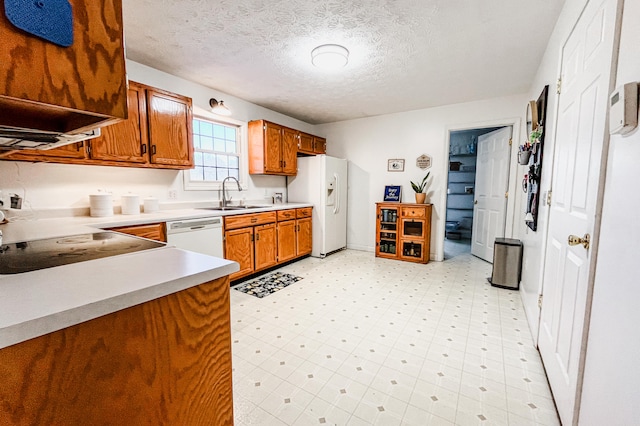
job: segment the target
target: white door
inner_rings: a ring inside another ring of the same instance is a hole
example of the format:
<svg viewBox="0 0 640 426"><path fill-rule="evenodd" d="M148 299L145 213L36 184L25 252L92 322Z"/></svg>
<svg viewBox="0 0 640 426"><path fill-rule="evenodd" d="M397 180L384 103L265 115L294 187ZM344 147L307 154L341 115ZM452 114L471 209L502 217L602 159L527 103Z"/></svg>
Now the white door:
<svg viewBox="0 0 640 426"><path fill-rule="evenodd" d="M509 142L512 134L512 128L509 126L478 137L476 172L475 193L473 219L471 253L476 256L489 262L493 263L493 246L496 237L504 237L507 200L510 148Z"/></svg>
<svg viewBox="0 0 640 426"><path fill-rule="evenodd" d="M584 361L583 357L586 341L586 320L591 302L590 287L593 271L594 241L588 250L581 245L568 246L568 238L571 234L581 237L587 234L593 236L597 225L595 218L597 211L601 164L607 107L617 0L591 0L587 4L562 50L561 68L562 80L558 107L555 142L553 180L543 284L543 300L540 318L538 345L563 425L576 424Z"/></svg>

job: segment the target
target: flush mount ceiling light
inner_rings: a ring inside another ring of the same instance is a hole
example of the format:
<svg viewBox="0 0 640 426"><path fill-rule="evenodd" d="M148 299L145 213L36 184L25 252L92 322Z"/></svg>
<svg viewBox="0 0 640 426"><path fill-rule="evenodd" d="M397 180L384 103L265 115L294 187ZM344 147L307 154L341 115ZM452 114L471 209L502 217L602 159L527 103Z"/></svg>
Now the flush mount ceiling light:
<svg viewBox="0 0 640 426"><path fill-rule="evenodd" d="M317 47L311 51L312 64L317 67L323 69L338 69L347 65L348 61L349 52L345 47L334 44L326 44Z"/></svg>
<svg viewBox="0 0 640 426"><path fill-rule="evenodd" d="M232 113L224 104L222 100L219 101L214 98L211 98L209 102L211 108L211 112L212 112L218 115L226 116L230 116Z"/></svg>

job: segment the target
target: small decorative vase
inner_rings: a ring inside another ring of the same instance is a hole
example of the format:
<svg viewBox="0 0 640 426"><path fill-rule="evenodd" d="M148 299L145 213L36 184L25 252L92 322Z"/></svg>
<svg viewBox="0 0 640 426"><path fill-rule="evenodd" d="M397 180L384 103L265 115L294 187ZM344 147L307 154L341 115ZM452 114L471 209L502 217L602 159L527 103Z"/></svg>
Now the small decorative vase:
<svg viewBox="0 0 640 426"><path fill-rule="evenodd" d="M415 193L416 204L424 204L426 199L426 193Z"/></svg>
<svg viewBox="0 0 640 426"><path fill-rule="evenodd" d="M531 151L530 150L528 151L519 151L518 154L518 163L521 165L526 165L530 162L529 161L531 155Z"/></svg>

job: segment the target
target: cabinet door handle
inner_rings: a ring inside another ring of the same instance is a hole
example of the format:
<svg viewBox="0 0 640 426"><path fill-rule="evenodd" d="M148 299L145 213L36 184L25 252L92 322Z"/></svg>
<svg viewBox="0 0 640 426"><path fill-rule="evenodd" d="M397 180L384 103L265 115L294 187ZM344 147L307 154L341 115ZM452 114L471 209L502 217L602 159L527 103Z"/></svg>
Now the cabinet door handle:
<svg viewBox="0 0 640 426"><path fill-rule="evenodd" d="M259 241L259 233L256 233L256 241Z"/></svg>
<svg viewBox="0 0 640 426"><path fill-rule="evenodd" d="M156 153L156 145L151 145L151 155L155 155Z"/></svg>
<svg viewBox="0 0 640 426"><path fill-rule="evenodd" d="M287 160L283 161L283 167L286 167L286 161Z"/></svg>
<svg viewBox="0 0 640 426"><path fill-rule="evenodd" d="M147 145L145 144L141 144L141 152L142 154L146 154L147 152Z"/></svg>
<svg viewBox="0 0 640 426"><path fill-rule="evenodd" d="M256 218L252 218L251 221L251 223L255 223L259 220Z"/></svg>

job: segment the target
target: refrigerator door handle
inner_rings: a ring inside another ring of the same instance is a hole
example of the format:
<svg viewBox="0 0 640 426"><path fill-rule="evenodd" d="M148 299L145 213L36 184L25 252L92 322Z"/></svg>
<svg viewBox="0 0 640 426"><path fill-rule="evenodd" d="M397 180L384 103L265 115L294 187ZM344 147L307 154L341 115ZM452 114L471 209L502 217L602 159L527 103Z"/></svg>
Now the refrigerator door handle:
<svg viewBox="0 0 640 426"><path fill-rule="evenodd" d="M336 196L335 200L333 213L336 214L340 211L340 196L341 190L340 186L339 177L337 173L334 173L335 185Z"/></svg>

